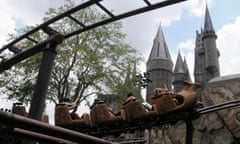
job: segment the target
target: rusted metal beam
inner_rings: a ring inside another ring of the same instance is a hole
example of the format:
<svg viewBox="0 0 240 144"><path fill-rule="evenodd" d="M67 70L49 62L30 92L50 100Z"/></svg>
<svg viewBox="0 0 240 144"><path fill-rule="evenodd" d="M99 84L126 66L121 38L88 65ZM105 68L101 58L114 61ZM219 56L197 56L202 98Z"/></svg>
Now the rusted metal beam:
<svg viewBox="0 0 240 144"><path fill-rule="evenodd" d="M85 134L60 127L56 126L54 126L35 120L25 117L9 113L1 112L0 110L0 122L1 124L6 126L10 126L14 128L18 128L37 133L40 133L44 135L49 135L49 136L67 140L67 141L71 141L83 144L92 144L90 143L99 144L111 144L111 142L95 137Z"/></svg>
<svg viewBox="0 0 240 144"><path fill-rule="evenodd" d="M13 131L14 136L20 137L21 138L30 139L34 141L42 142L53 143L58 144L56 143L63 144L77 144L76 142L68 141L67 141L63 139L51 136L44 134L39 133L31 131L18 128L14 128Z"/></svg>
<svg viewBox="0 0 240 144"><path fill-rule="evenodd" d="M27 49L23 50L20 52L16 54L12 57L8 59L1 62L0 63L0 73L10 68L15 64L33 55L42 51L46 46L48 44L58 39L62 39L62 36L57 34L57 35L52 36L47 39L46 40L39 43L35 45L34 46Z"/></svg>
<svg viewBox="0 0 240 144"><path fill-rule="evenodd" d="M142 0L149 6L151 6L151 3L147 0Z"/></svg>
<svg viewBox="0 0 240 144"><path fill-rule="evenodd" d="M196 112L200 114L205 114L221 110L233 107L240 106L240 100L231 100L233 101L228 101L223 103L217 104L210 106L208 106L204 108L198 109Z"/></svg>
<svg viewBox="0 0 240 144"><path fill-rule="evenodd" d="M108 9L98 2L95 4L99 7L109 15L109 16L114 17L114 13L113 15Z"/></svg>
<svg viewBox="0 0 240 144"><path fill-rule="evenodd" d="M150 5L152 6L147 6L130 11L117 15L108 19L103 20L99 22L97 22L88 26L87 26L83 29L79 29L75 31L69 33L64 36L65 40L66 39L73 36L89 30L103 25L108 24L115 21L129 17L136 15L153 10L164 7L168 6L182 2L186 1L188 0L167 0L154 4Z"/></svg>
<svg viewBox="0 0 240 144"><path fill-rule="evenodd" d="M9 46L13 45L18 42L32 34L38 31L44 27L45 27L65 17L72 14L72 13L76 12L81 9L83 9L92 5L96 3L97 2L103 1L101 0L90 0L86 2L71 9L49 20L34 28L28 32L27 32L14 40L9 43L1 48L0 51L0 53L4 50L8 48Z"/></svg>

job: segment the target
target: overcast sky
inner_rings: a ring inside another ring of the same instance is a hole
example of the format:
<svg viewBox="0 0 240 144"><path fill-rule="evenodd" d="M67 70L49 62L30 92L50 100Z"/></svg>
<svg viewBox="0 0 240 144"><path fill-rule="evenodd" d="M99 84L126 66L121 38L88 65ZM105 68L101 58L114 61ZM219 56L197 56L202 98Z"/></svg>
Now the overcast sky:
<svg viewBox="0 0 240 144"><path fill-rule="evenodd" d="M126 42L131 44L134 47L147 59L148 56L152 47L153 41L160 23L162 27L168 47L169 47L174 64L179 48L183 56L186 57L190 72L193 72L194 55L193 51L195 44L196 30L200 31L201 27L203 27L205 10L206 4L206 0L190 0L173 6L172 6L156 10L122 20L123 24L123 30L127 35ZM240 73L240 26L240 12L239 8L240 2L239 0L207 0L208 6L214 27L218 37L217 42L217 46L220 52L220 65L221 75L228 75ZM1 0L0 5L0 16L1 20L0 27L0 47L8 42L6 39L8 33L14 33L16 29L22 28L29 25L41 24L45 12L51 7L57 8L63 4L65 0L43 0L39 1L29 0ZM102 4L113 10L115 13L119 13L145 5L141 0L103 0ZM145 62L141 66L142 71L145 71ZM159 0L150 0L153 3L161 1Z"/></svg>

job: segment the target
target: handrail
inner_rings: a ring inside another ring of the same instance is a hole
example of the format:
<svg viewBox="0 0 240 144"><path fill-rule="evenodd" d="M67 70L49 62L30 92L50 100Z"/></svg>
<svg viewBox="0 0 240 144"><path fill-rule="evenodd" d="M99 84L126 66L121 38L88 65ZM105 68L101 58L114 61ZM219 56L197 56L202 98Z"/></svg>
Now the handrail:
<svg viewBox="0 0 240 144"><path fill-rule="evenodd" d="M2 112L0 110L0 121L1 125L10 126L8 127L14 128L18 128L23 129L37 133L41 133L41 134L50 136L54 137L71 141L83 144L87 144L91 143L98 144L110 144L112 143L106 140L85 134L84 134L74 131L60 127L51 125L35 120L29 118L14 114L10 113Z"/></svg>

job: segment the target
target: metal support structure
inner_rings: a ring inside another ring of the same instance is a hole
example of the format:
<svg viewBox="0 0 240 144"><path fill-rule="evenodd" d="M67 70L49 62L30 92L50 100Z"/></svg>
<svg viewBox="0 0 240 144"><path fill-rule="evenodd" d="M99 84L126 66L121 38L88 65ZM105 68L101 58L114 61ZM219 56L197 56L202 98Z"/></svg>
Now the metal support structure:
<svg viewBox="0 0 240 144"><path fill-rule="evenodd" d="M43 50L43 55L40 67L36 85L35 87L34 94L32 99L31 104L29 115L29 117L37 120L41 120L41 117L45 107L45 101L47 93L48 87L50 81L51 73L53 67L56 54L56 48L58 44L62 42L63 38L64 37L58 37L60 38L56 39L50 43L48 43L44 51Z"/></svg>
<svg viewBox="0 0 240 144"><path fill-rule="evenodd" d="M22 138L31 140L40 142L41 144L41 142L45 144L51 144L53 143L58 144L59 143L64 144L62 143L68 144L66 143L71 144L69 143L74 144L78 144L75 142L69 141L59 138L58 138L44 134L39 133L31 131L18 128L15 128L13 131L14 136L20 137ZM29 143L29 141L25 141L28 143Z"/></svg>
<svg viewBox="0 0 240 144"><path fill-rule="evenodd" d="M106 127L106 125L103 127L98 127L98 131L94 127L92 130L87 127L88 131L88 134L79 133L79 129L70 130L56 126L54 126L21 116L14 114L0 111L0 130L0 134L4 134L0 137L5 135L4 127L10 133L6 138L7 141L10 134L11 136L12 133L22 137L19 138L33 138L40 139L40 141L59 141L63 142L68 141L86 143L110 143L109 141L103 140L90 135L106 136L110 134L110 135L124 132L126 129L131 130L135 130L142 129L143 127L148 129L152 127L158 126L171 125L175 124L177 121L184 121L186 124L186 144L192 144L193 137L193 133L194 127L193 129L192 121L196 119L201 115L233 107L240 106L240 100L235 100L227 102L206 107L205 108L197 107L175 113L164 115L156 115L148 119L144 118L140 123L142 125L140 128L138 122L130 123L126 122L119 125L114 125L114 127ZM109 131L106 133L101 133L101 128L108 128ZM96 134L99 132L101 134Z"/></svg>
<svg viewBox="0 0 240 144"><path fill-rule="evenodd" d="M189 119L185 121L186 125L186 139L185 144L192 144L193 136L193 131L194 129L192 124L192 120L190 119Z"/></svg>
<svg viewBox="0 0 240 144"><path fill-rule="evenodd" d="M72 141L77 143L86 144L112 144L112 143L106 140L92 136L75 131L56 126L50 125L42 122L18 115L9 113L3 112L0 111L0 120L1 126L5 126L9 127L10 126L14 128L12 132L20 134L27 136L33 136L34 134L38 135L38 138L43 138L43 140L47 139L50 140L49 138L53 138L52 140L56 140L56 138L65 140L66 141ZM34 133L31 135L29 134L30 131ZM51 137L46 137L46 136L50 136Z"/></svg>

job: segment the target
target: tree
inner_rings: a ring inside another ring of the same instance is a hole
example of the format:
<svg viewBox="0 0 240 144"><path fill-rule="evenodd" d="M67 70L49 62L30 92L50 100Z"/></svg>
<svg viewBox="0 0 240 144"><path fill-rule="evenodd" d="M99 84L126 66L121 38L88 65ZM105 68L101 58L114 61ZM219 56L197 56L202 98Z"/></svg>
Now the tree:
<svg viewBox="0 0 240 144"><path fill-rule="evenodd" d="M115 91L120 83L123 79L129 69L129 65L140 61L141 57L137 53L135 49L124 43L125 33L124 35L121 31L122 26L120 22L116 22L111 24L105 25L85 32L81 34L65 40L64 42L57 47L57 55L54 68L52 72L52 76L47 99L57 103L62 99L67 97L73 99L80 96L80 101L86 100L90 96L98 94L103 94L112 93L117 94ZM10 99L14 98L27 104L31 99L38 70L42 54L40 53L20 63L15 65L12 69L5 72L0 80L0 84L2 88L2 93L6 93ZM75 18L80 20L86 24L90 24L102 19L106 18L106 16L97 11L95 8L91 7L80 11L74 14ZM79 27L75 22L65 19L51 26L63 33L70 31ZM65 5L57 9L51 8L46 14L45 21L75 6L76 5L73 0L67 0ZM40 39L45 36L40 32L33 35L34 39ZM24 48L33 45L29 42L24 42L19 45ZM22 31L27 31L28 28L24 30Z"/></svg>
<svg viewBox="0 0 240 144"><path fill-rule="evenodd" d="M134 61L132 61L127 63L127 67L122 73L121 77L113 76L108 82L108 87L111 87L112 92L111 90L110 94L104 95L98 95L101 99L105 100L108 105L112 108L112 111L117 112L118 112L121 107L123 106L122 104L126 101L127 97L126 97L129 92L132 92L136 95L134 96L140 100L142 100L141 89L141 85L138 84L137 79L137 69L136 65L138 60L130 59Z"/></svg>

